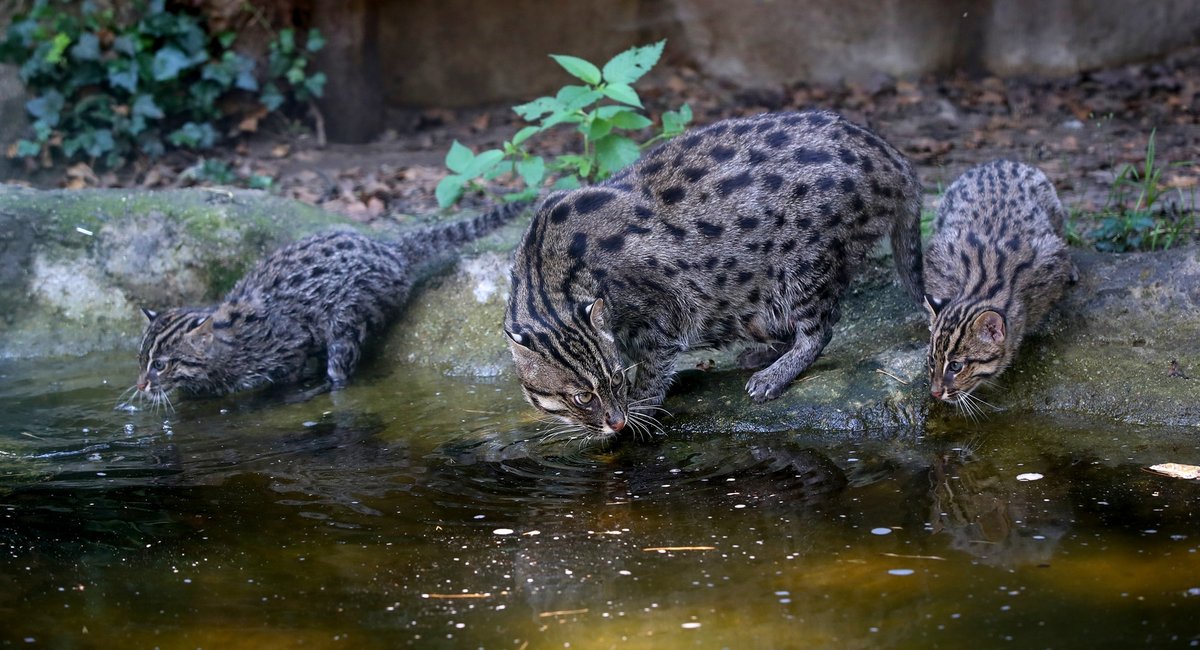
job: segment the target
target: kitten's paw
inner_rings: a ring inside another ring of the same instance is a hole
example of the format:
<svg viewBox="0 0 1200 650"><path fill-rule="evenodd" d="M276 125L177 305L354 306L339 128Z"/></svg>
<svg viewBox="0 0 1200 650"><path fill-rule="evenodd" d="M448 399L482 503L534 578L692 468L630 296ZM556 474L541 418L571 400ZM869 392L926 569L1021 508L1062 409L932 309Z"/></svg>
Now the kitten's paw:
<svg viewBox="0 0 1200 650"><path fill-rule="evenodd" d="M782 353L769 348L748 347L739 354L736 361L740 369L748 370L756 370L771 365L780 357Z"/></svg>
<svg viewBox="0 0 1200 650"><path fill-rule="evenodd" d="M780 396L791 380L781 380L771 372L771 367L754 374L746 384L746 390L749 395L756 403L760 403L775 399Z"/></svg>

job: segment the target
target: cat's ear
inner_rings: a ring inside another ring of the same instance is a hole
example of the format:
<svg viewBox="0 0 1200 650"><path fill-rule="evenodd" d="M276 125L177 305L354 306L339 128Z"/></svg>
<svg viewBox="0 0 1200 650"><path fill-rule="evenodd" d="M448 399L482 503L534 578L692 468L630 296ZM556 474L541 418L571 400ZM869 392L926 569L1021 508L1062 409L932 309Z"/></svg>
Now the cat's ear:
<svg viewBox="0 0 1200 650"><path fill-rule="evenodd" d="M144 307L142 307L141 310L148 320L152 322L159 316L158 312L152 310Z"/></svg>
<svg viewBox="0 0 1200 650"><path fill-rule="evenodd" d="M192 323L190 328L185 335L194 344L205 347L211 344L214 338L213 329L213 319L211 314L196 318Z"/></svg>
<svg viewBox="0 0 1200 650"><path fill-rule="evenodd" d="M948 299L940 298L936 298L927 293L924 296L924 305L932 317L936 317L938 313L942 310L949 301Z"/></svg>
<svg viewBox="0 0 1200 650"><path fill-rule="evenodd" d="M524 350L529 350L527 343L527 338L521 334L512 332L506 329L505 330L505 335L515 347Z"/></svg>
<svg viewBox="0 0 1200 650"><path fill-rule="evenodd" d="M989 310L982 313L974 321L973 328L979 338L986 342L998 344L1004 342L1006 335L1006 329L1004 317L998 312Z"/></svg>
<svg viewBox="0 0 1200 650"><path fill-rule="evenodd" d="M607 340L612 341L614 340L610 330L608 315L603 298L598 298L586 307L585 311L593 328L603 337Z"/></svg>

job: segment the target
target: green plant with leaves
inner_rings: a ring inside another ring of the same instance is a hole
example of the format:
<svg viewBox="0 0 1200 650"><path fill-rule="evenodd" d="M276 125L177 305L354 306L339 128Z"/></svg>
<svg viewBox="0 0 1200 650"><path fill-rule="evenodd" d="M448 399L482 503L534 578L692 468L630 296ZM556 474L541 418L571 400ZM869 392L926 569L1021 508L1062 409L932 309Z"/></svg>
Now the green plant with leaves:
<svg viewBox="0 0 1200 650"><path fill-rule="evenodd" d="M9 151L12 157L39 158L48 165L57 157L87 160L115 168L139 154L155 156L172 147L204 150L221 141L236 117L225 100L238 95L258 99L268 112L277 110L288 100L303 102L322 93L324 76L308 71L310 56L324 44L318 33L310 31L304 48L297 47L292 30L282 30L271 45L267 81L260 86L253 60L230 50L237 36L231 32L208 34L200 17L166 6L165 0L150 0L131 13L136 19L123 22L112 9L100 10L91 2L75 3L58 0L36 0L28 12L14 17L0 46L0 59L20 65L20 78L34 97L26 106L32 121L33 137L18 141Z"/></svg>
<svg viewBox="0 0 1200 650"><path fill-rule="evenodd" d="M446 156L446 164L452 173L440 182L436 190L439 206L448 207L458 201L467 189L486 191L485 182L510 174L523 182L525 189L499 196L506 201L534 198L546 182L554 178L554 188L568 188L602 180L636 160L644 149L662 140L680 134L693 116L686 104L677 111L665 111L657 133L640 144L626 133L640 131L655 125L646 115L639 96L633 85L657 63L665 45L665 40L652 45L634 47L615 56L601 67L575 56L551 55L552 59L583 84L564 85L554 96L545 96L512 108L520 117L531 124L521 129L500 148L475 153L455 140ZM563 123L573 125L581 138L581 151L557 156L549 160L529 152L528 145L533 137Z"/></svg>
<svg viewBox="0 0 1200 650"><path fill-rule="evenodd" d="M1190 200L1178 189L1178 201L1170 202L1165 200L1169 190L1163 183L1163 175L1168 167L1192 164L1185 162L1163 165L1156 158L1155 131L1151 131L1141 165L1126 164L1119 170L1110 189L1107 204L1091 234L1098 250L1112 252L1139 250L1157 250L1169 248L1183 238L1196 235L1197 218L1194 194Z"/></svg>

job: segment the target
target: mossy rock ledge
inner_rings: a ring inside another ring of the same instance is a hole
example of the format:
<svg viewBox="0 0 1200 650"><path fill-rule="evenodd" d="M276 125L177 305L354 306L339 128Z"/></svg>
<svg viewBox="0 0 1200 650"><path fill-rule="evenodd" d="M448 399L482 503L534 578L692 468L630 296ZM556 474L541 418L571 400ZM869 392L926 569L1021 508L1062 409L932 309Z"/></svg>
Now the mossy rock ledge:
<svg viewBox="0 0 1200 650"><path fill-rule="evenodd" d="M362 227L313 207L251 190L197 189L145 192L124 190L42 191L0 185L0 358L74 355L103 350L134 350L144 319L137 308L213 302L266 252L320 229ZM984 398L1009 412L1081 414L1134 424L1200 427L1200 246L1162 252L1114 255L1074 250L1081 277L1039 332L1029 335L1015 365ZM826 352L780 399L757 406L742 390L749 373L735 368L736 349L693 352L682 361L680 381L664 405L676 414L670 425L684 429L754 432L799 429L857 435L953 427L968 420L928 399L924 365L928 334L926 314L899 289L885 254L873 257L844 301L842 319ZM508 292L508 257L526 222L520 220L466 249L454 268L442 267L421 286L371 362L402 373L405 366L423 365L466 380L493 381L517 391L500 328Z"/></svg>

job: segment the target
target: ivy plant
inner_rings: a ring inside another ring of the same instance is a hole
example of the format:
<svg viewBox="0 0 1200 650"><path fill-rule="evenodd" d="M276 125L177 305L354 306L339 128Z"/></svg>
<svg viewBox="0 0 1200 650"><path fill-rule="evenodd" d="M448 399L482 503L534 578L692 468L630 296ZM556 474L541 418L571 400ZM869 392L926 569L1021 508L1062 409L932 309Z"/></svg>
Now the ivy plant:
<svg viewBox="0 0 1200 650"><path fill-rule="evenodd" d="M499 196L504 201L522 200L534 197L546 182L553 179L554 188L567 188L602 180L638 159L642 150L662 140L680 134L692 118L690 107L685 104L677 111L665 111L656 134L640 143L626 134L654 126L654 122L646 116L639 95L632 85L657 64L665 45L665 40L651 45L634 47L615 56L601 67L581 58L567 55L550 55L554 61L583 84L564 85L554 96L545 96L512 108L529 125L522 128L499 148L475 153L457 141L452 144L444 162L451 172L436 188L438 204L444 208L455 204L467 189L485 189L484 182L510 174L524 183L524 189ZM540 133L562 124L573 125L581 139L581 151L548 159L530 153L528 143Z"/></svg>
<svg viewBox="0 0 1200 650"><path fill-rule="evenodd" d="M165 0L149 0L132 12L136 19L122 22L111 9L100 10L91 2L73 3L62 0L36 0L28 12L14 17L0 46L0 59L17 64L22 81L34 97L26 106L32 125L32 137L20 140L8 150L11 157L39 158L47 165L57 158L87 160L116 168L138 154L157 156L170 148L207 149L222 141L233 118L224 100L236 95L257 97L268 112L276 111L288 101L304 102L322 93L325 76L309 71L310 56L322 47L324 41L314 29L300 48L291 29L281 30L271 45L266 83L260 84L254 61L230 49L237 37L233 32L207 33L200 17L165 5Z"/></svg>

